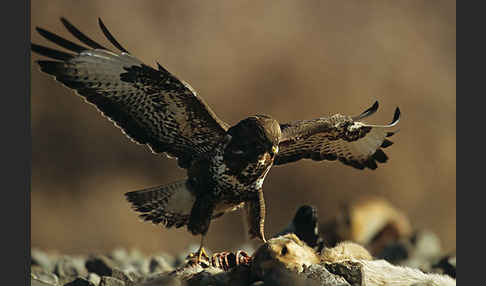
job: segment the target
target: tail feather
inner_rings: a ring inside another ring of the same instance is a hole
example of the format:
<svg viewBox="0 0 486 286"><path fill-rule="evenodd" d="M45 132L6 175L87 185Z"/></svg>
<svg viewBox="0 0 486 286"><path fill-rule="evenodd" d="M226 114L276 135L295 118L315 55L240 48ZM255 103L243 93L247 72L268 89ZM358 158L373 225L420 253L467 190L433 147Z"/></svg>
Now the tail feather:
<svg viewBox="0 0 486 286"><path fill-rule="evenodd" d="M146 221L150 221L155 224L161 224L165 227L170 228L174 226L178 228L188 224L191 210L196 199L194 195L187 186L187 180L182 180L168 185L152 187L152 188L129 192L125 194L126 199L131 203L134 210L140 213L140 217Z"/></svg>

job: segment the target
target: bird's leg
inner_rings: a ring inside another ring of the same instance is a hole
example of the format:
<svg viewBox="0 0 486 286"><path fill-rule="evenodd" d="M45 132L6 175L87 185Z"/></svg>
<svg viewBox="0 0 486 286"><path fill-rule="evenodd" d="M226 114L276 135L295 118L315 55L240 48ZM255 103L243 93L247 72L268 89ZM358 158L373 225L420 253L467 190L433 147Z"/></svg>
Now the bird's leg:
<svg viewBox="0 0 486 286"><path fill-rule="evenodd" d="M192 262L196 264L200 264L204 266L209 266L211 262L210 258L207 254L205 250L203 245L204 243L205 234L201 234L201 241L199 249L195 252L194 253L190 253L187 258Z"/></svg>
<svg viewBox="0 0 486 286"><path fill-rule="evenodd" d="M209 228L210 223L214 207L213 199L209 196L199 196L196 200L191 211L191 213L188 225L188 229L193 235L201 234L201 242L200 247L198 251L189 255L189 259L197 264L205 264L209 266L210 260L203 246L205 236Z"/></svg>

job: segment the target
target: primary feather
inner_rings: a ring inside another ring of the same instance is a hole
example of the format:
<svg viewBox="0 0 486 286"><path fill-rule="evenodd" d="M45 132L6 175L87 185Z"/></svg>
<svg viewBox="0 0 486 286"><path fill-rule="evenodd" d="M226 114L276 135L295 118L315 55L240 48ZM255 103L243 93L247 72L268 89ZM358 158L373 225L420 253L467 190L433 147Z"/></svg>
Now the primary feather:
<svg viewBox="0 0 486 286"><path fill-rule="evenodd" d="M385 138L394 134L389 130L398 123L400 116L400 111L397 107L392 123L388 125L371 125L355 120L360 120L373 114L378 108L378 101L373 106L364 112L360 116L354 117L337 114L330 117L324 117L312 120L301 120L285 124L281 124L282 136L279 146L279 152L275 159L274 165L279 165L292 162L306 158L318 161L323 160L335 160L337 159L345 164L360 169L368 168L373 169L377 169L377 163L382 163L387 162L388 158L381 148L386 148L393 143Z"/></svg>
<svg viewBox="0 0 486 286"><path fill-rule="evenodd" d="M164 152L179 159L179 165L187 169L195 154L205 153L212 148L217 140L224 136L227 125L218 118L188 84L181 81L164 69L153 69L132 56L118 43L100 20L99 24L104 34L120 52L112 52L90 39L63 18L62 23L74 36L90 48L76 44L41 28L37 28L38 32L47 39L71 52L67 53L38 45L32 44L33 51L57 61L43 60L38 61L42 71L52 75L66 86L75 90L89 102L93 104L137 143L146 144L156 153Z"/></svg>

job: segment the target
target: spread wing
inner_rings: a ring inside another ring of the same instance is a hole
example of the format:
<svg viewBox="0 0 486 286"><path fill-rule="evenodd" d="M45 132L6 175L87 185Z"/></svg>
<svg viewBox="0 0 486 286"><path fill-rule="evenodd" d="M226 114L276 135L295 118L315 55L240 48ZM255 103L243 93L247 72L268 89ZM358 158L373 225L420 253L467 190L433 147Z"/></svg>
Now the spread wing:
<svg viewBox="0 0 486 286"><path fill-rule="evenodd" d="M305 120L297 121L285 124L281 124L282 136L279 145L279 151L275 159L274 164L279 165L296 161L302 159L307 158L318 161L323 160L339 160L345 164L360 169L368 168L373 169L377 169L377 162L382 163L386 162L388 158L382 149L389 146L393 143L386 138L395 134L389 130L398 123L400 116L400 109L396 109L392 123L388 125L372 125L358 121L376 112L378 108L378 101L375 104L360 115L355 117L346 116L338 114L329 117L325 117L312 120Z"/></svg>
<svg viewBox="0 0 486 286"><path fill-rule="evenodd" d="M99 24L105 36L119 51L113 52L87 37L65 19L61 18L63 24L71 34L88 47L88 48L62 38L41 28L36 29L43 37L70 51L68 52L60 51L35 44L31 45L31 50L54 60L37 60L42 71L54 76L59 81L69 88L73 89L88 102L93 104L135 142L148 145L154 153L165 153L170 156L177 157L179 165L184 168L188 167L194 155L208 151L223 137L228 128L227 124L220 120L188 84L178 79L158 64L158 69L147 66L134 57L115 40L99 18Z"/></svg>

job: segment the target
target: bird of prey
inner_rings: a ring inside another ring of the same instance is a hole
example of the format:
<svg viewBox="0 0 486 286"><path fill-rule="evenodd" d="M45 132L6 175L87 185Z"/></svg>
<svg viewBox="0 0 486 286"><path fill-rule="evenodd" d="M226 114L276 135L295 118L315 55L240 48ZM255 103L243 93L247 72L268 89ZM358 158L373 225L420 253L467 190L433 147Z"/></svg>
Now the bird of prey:
<svg viewBox="0 0 486 286"><path fill-rule="evenodd" d="M378 163L387 162L387 155L381 150L393 143L386 138L394 134L390 130L399 120L400 110L396 109L392 123L388 125L372 125L359 121L377 111L378 102L358 116L354 117L338 114L328 117L282 123L267 115L250 116L231 126L220 119L216 115L190 85L176 77L158 63L156 69L145 64L130 54L112 35L99 18L99 24L103 33L117 50L111 50L92 40L65 19L61 18L62 25L85 46L72 42L42 28L35 28L43 37L68 51L62 51L31 43L32 51L51 59L37 61L41 70L76 92L112 121L133 141L147 146L155 153L177 158L178 166L187 170L187 177L171 184L126 193L126 198L143 219L169 228L186 226L193 235L201 235L201 247L197 253L199 259L204 256L203 240L211 221L227 212L245 208L250 237L265 241L264 230L265 207L262 186L265 178L272 165L280 165L307 158L314 160L338 160L357 169L376 169Z"/></svg>

